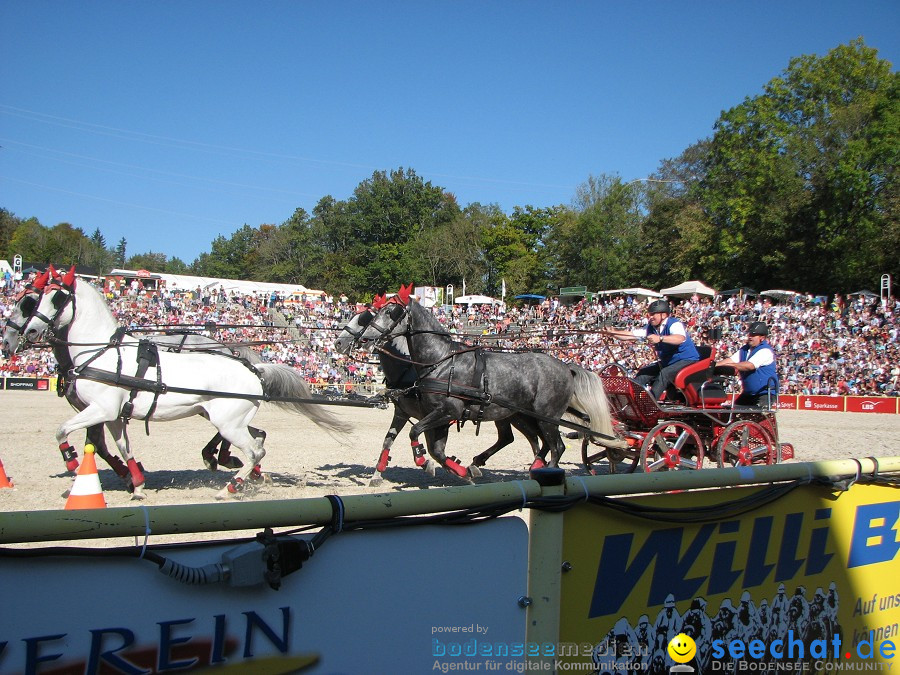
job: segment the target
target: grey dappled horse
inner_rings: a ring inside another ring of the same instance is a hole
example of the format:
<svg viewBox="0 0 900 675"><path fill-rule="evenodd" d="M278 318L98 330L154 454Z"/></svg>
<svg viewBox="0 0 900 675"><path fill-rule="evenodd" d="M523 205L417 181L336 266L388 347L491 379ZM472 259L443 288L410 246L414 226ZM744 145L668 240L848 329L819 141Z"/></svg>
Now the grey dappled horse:
<svg viewBox="0 0 900 675"><path fill-rule="evenodd" d="M376 314L362 333L361 342L373 341L380 344L399 336L407 337L411 359L417 372L422 409L427 414L412 426L409 434L414 450L419 446L418 437L427 430L435 430L434 456L443 459L442 464L459 475L465 477L465 469L446 461L444 451L450 421L475 418L485 421L505 420L516 414L533 415L542 443L542 452L550 451L550 466L557 466L564 447L558 428L559 422L569 409L574 409L587 420L591 431L599 435L600 442L615 447L624 447L624 443L615 437L607 400L600 377L578 366L568 365L549 355L538 352L513 353L495 352L454 342L432 313L408 295L412 287L405 288Z"/></svg>
<svg viewBox="0 0 900 675"><path fill-rule="evenodd" d="M389 453L394 441L410 419L420 420L424 415L421 401L416 385L417 374L410 360L410 355L406 337L401 335L386 341L378 351L378 356L388 389L392 390L389 396L394 405L394 412L390 427L384 439L381 453L370 483L376 485L380 483L382 474L391 459ZM493 454L513 442L514 438L511 427L515 426L530 443L535 459L539 456L538 431L534 418L516 414L512 418L494 421L498 432L497 441L473 459L467 470L467 479L482 476L480 469ZM376 313L367 308L353 317L343 328L335 342L335 349L342 354L350 353ZM414 448L414 462L431 475L435 474L435 463L426 458L420 448ZM434 454L435 433L430 429L424 432L427 450L435 460L440 462L441 458ZM379 309L385 304L384 296L376 296L375 309ZM449 461L459 463L452 456Z"/></svg>

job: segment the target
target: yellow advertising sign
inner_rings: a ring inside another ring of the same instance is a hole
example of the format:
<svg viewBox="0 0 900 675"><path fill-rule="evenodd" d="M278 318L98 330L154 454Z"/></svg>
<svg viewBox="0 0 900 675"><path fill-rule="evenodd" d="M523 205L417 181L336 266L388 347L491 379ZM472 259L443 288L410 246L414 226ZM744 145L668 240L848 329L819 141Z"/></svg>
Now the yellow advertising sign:
<svg viewBox="0 0 900 675"><path fill-rule="evenodd" d="M892 486L857 484L842 493L825 487L803 486L778 499L739 515L697 520L698 506L715 511L715 505L758 494L766 488L735 488L622 499L624 503L663 509L670 517L649 519L587 504L566 513L562 591L559 656L571 669L590 668L599 673L636 672L725 672L815 672L884 669L900 659L895 647L900 644L900 490ZM686 665L675 665L668 647L678 636L689 636L696 645L696 654Z"/></svg>

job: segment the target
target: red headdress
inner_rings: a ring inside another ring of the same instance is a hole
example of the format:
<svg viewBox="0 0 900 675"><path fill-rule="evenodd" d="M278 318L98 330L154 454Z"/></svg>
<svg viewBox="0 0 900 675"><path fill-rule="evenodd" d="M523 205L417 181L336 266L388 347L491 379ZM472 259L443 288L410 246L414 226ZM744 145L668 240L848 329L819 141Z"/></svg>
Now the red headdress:
<svg viewBox="0 0 900 675"><path fill-rule="evenodd" d="M25 285L22 291L16 296L15 300L17 302L30 292L35 292L39 294L42 292L48 281L49 277L49 270L36 276L34 280Z"/></svg>
<svg viewBox="0 0 900 675"><path fill-rule="evenodd" d="M75 267L73 264L70 269L63 278L62 283L63 287L70 290L74 290L75 277Z"/></svg>
<svg viewBox="0 0 900 675"><path fill-rule="evenodd" d="M380 294L376 294L373 299L372 304L373 309L378 310L385 306L388 300L385 292Z"/></svg>
<svg viewBox="0 0 900 675"><path fill-rule="evenodd" d="M411 282L408 286L401 285L401 286L396 296L396 301L403 305L409 305L410 296L412 292L414 287Z"/></svg>

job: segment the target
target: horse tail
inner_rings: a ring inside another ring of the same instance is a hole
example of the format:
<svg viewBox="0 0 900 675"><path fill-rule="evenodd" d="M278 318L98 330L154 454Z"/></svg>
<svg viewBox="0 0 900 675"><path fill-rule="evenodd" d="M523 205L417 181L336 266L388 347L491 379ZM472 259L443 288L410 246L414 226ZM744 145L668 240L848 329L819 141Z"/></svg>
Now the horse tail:
<svg viewBox="0 0 900 675"><path fill-rule="evenodd" d="M260 364L255 367L262 374L263 391L265 395L281 398L303 398L308 399L312 396L310 387L300 373L288 365L282 364ZM349 433L352 429L352 425L327 410L321 404L286 401L271 401L276 405L285 409L304 415L316 424L328 430L344 434Z"/></svg>
<svg viewBox="0 0 900 675"><path fill-rule="evenodd" d="M601 437L596 439L602 446L617 447L625 444L617 439L613 427L609 404L601 378L595 373L578 366L570 366L570 370L574 378L574 392L568 405L588 416L588 425L591 430L610 438Z"/></svg>

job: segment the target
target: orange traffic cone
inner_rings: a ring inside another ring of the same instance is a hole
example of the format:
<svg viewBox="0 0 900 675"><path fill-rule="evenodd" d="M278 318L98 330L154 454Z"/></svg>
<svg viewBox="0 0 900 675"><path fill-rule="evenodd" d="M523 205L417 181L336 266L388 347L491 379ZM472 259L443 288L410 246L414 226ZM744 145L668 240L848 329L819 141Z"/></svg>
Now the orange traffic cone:
<svg viewBox="0 0 900 675"><path fill-rule="evenodd" d="M106 504L99 478L94 453L94 446L86 444L84 448L84 455L68 497L65 510L100 508L105 508Z"/></svg>
<svg viewBox="0 0 900 675"><path fill-rule="evenodd" d="M9 480L6 474L1 460L0 463L0 488L13 488L14 486L11 480Z"/></svg>

